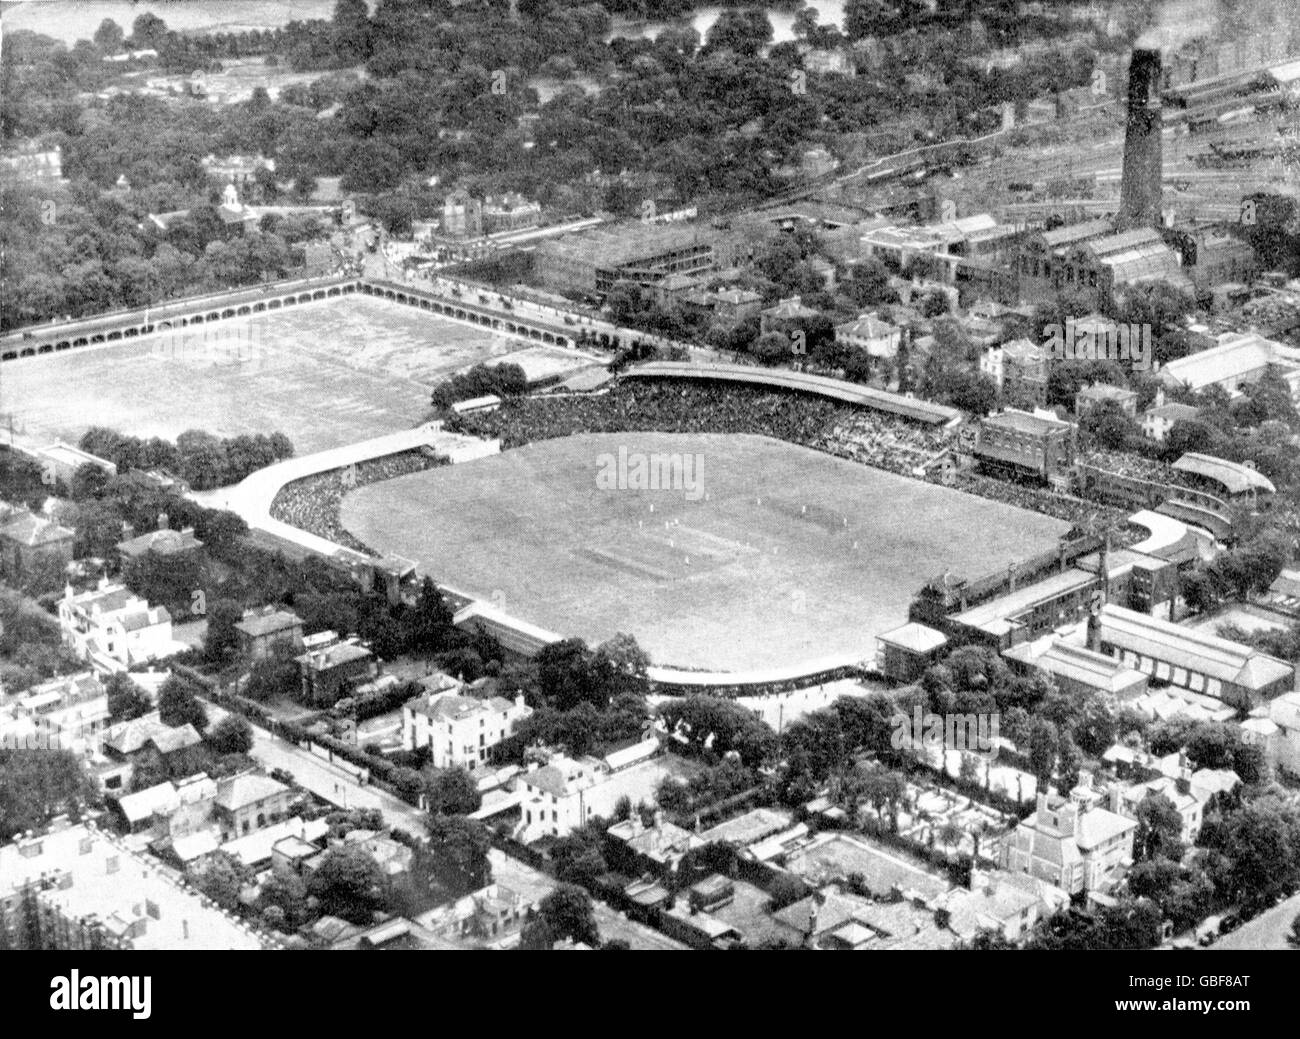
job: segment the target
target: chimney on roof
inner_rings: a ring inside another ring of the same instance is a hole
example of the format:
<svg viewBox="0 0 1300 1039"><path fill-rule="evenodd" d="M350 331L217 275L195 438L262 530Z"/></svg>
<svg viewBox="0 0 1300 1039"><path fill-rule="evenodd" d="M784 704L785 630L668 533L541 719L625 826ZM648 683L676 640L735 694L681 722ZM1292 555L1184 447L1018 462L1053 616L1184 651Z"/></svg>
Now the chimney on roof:
<svg viewBox="0 0 1300 1039"><path fill-rule="evenodd" d="M1130 59L1125 142L1122 171L1120 210L1116 219L1118 229L1161 226L1162 122L1160 91L1162 74L1161 56L1157 49L1135 49Z"/></svg>

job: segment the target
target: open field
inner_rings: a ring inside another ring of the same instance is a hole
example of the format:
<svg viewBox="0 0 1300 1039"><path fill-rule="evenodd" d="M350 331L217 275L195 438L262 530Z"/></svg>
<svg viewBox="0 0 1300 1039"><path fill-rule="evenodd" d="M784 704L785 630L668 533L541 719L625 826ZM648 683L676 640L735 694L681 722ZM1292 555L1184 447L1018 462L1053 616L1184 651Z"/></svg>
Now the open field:
<svg viewBox="0 0 1300 1039"><path fill-rule="evenodd" d="M921 481L908 479L763 437L737 435L605 434L541 442L482 460L415 474L359 489L342 502L342 525L373 548L416 559L426 573L551 630L599 642L621 630L635 635L657 665L737 670L789 664L844 653L874 656L874 635L904 622L910 600L923 583L947 568L955 574L980 575L1050 547L1067 528L1064 522ZM699 456L698 490L600 490L595 483L602 453L616 456L620 450Z"/></svg>
<svg viewBox="0 0 1300 1039"><path fill-rule="evenodd" d="M75 442L89 425L105 425L135 436L172 438L188 429L204 429L220 436L285 431L301 455L408 428L420 422L428 410L429 386L458 369L526 347L524 341L379 299L354 295L237 320L7 363L0 377L0 413L13 412L16 433L39 445L58 439Z"/></svg>

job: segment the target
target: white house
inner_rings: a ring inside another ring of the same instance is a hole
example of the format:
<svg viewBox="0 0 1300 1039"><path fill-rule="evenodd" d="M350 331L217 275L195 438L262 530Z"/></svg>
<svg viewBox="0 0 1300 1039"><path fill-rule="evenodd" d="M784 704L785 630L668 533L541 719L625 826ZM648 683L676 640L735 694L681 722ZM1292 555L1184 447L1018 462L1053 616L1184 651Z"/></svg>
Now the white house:
<svg viewBox="0 0 1300 1039"><path fill-rule="evenodd" d="M130 664L164 658L185 651L188 647L172 638L172 619L165 607L153 607L122 585L111 585L102 579L97 589L76 595L69 586L59 604L59 618L64 641L80 659L88 661L99 671L106 673L126 670Z"/></svg>
<svg viewBox="0 0 1300 1039"><path fill-rule="evenodd" d="M0 747L15 749L42 749L67 750L88 755L98 754L102 748L109 717L107 697L101 684L91 671L49 680L5 701L0 707Z"/></svg>
<svg viewBox="0 0 1300 1039"><path fill-rule="evenodd" d="M499 697L480 699L460 695L459 691L448 690L418 697L403 705L403 746L408 751L430 746L432 765L437 768L461 767L472 770L486 763L488 750L512 734L517 724L532 714L521 693L512 700Z"/></svg>
<svg viewBox="0 0 1300 1039"><path fill-rule="evenodd" d="M653 786L664 773L654 769L650 759L659 751L658 738L652 737L598 759L590 756L576 759L554 754L546 765L521 774L516 779L516 790L520 798L521 821L515 834L516 839L530 842L544 836L563 836L597 816L608 818L612 816L620 798L626 797L633 803L651 797Z"/></svg>
<svg viewBox="0 0 1300 1039"><path fill-rule="evenodd" d="M838 325L835 329L835 339L838 344L852 348L863 350L873 357L892 358L897 354L901 340L901 329L881 319L874 313L867 313L853 321Z"/></svg>

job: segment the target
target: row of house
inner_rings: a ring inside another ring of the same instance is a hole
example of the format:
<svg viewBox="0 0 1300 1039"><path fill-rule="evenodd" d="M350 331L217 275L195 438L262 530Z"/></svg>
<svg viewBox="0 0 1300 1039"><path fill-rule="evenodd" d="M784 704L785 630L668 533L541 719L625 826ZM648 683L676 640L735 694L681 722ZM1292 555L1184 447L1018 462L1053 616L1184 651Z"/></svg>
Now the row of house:
<svg viewBox="0 0 1300 1039"><path fill-rule="evenodd" d="M251 950L279 948L278 943L252 929L172 877L164 869L90 821L73 825L60 816L42 834L26 833L0 847L0 927L6 947L72 950L109 949L178 950Z"/></svg>

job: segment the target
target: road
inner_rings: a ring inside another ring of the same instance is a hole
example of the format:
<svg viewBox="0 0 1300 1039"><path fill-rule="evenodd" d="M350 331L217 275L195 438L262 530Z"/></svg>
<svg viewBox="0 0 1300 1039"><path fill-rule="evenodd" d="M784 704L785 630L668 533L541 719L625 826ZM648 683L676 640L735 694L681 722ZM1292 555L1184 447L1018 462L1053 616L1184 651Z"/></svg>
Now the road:
<svg viewBox="0 0 1300 1039"><path fill-rule="evenodd" d="M359 783L349 772L295 745L275 737L259 726L251 725L255 742L249 755L268 771L279 768L291 773L296 783L330 803L344 809L376 809L380 811L385 823L422 837L425 832L425 813L383 790ZM230 712L207 700L203 700L210 722L214 726Z"/></svg>

